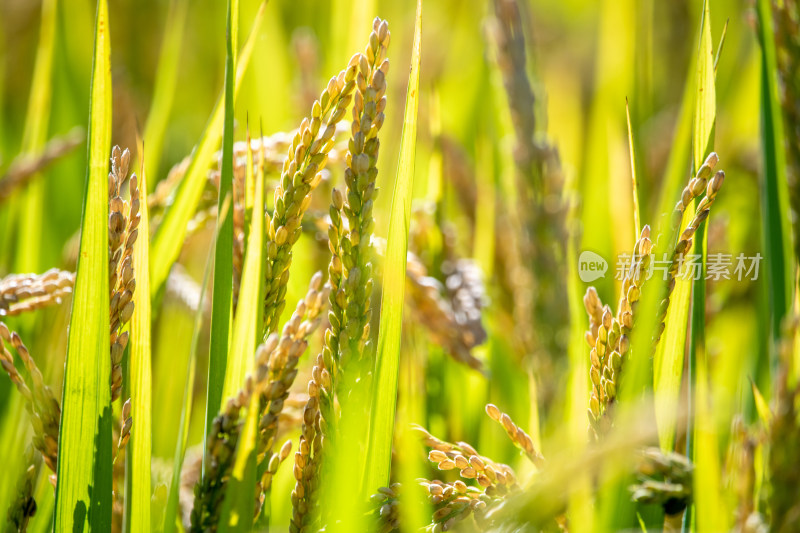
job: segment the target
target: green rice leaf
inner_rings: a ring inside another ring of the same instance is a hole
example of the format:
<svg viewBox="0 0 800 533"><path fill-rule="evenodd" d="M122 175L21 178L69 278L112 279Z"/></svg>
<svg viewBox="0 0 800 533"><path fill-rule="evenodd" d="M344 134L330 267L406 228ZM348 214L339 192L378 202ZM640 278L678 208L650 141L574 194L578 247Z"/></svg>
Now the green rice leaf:
<svg viewBox="0 0 800 533"><path fill-rule="evenodd" d="M249 232L240 290L240 295L232 333L232 339L228 357L222 398L232 397L243 386L246 374L251 371L253 367L255 350L262 323L264 282L262 275L262 265L264 261L265 232L264 199L265 198L263 167L260 167L255 192L252 224ZM253 162L249 136L248 136L247 182L249 182L253 173Z"/></svg>
<svg viewBox="0 0 800 533"><path fill-rule="evenodd" d="M762 66L761 73L761 143L764 165L761 180L762 226L769 306L771 345L771 366L774 370L777 366L776 347L781 337L781 325L790 307L792 298L794 267L791 250L791 238L786 167L785 140L777 74L777 63L772 20L771 1L758 0L757 7Z"/></svg>
<svg viewBox="0 0 800 533"><path fill-rule="evenodd" d="M715 531L728 529L728 511L719 489L723 484L717 430L717 421L711 403L711 393L708 377L708 360L705 348L705 286L707 243L707 221L699 227L694 239L693 253L699 255L701 262L700 277L693 282L692 309L691 322L692 326L688 357L689 377L688 404L693 426L688 433L686 454L695 461L696 469L694 479L695 501L694 510L687 510L685 525L689 522L692 512L696 514L697 531ZM710 25L710 10L706 0L702 19L698 59L697 90L693 138L693 171L697 171L713 147L716 113L715 64Z"/></svg>
<svg viewBox="0 0 800 533"><path fill-rule="evenodd" d="M191 161L176 194L174 202L165 213L164 218L155 235L152 243L151 286L151 294L156 294L168 276L170 268L179 255L186 233L187 224L195 212L205 184L208 170L213 162L214 154L222 136L224 112L223 94L217 102L199 142L193 152ZM247 69L255 43L263 22L266 3L262 3L253 23L251 31L238 57L234 98Z"/></svg>
<svg viewBox="0 0 800 533"><path fill-rule="evenodd" d="M716 426L716 421L711 402L711 389L706 358L698 358L696 365L696 377L694 381L696 396L694 437L695 441L695 450L693 461L695 465L694 482L694 509L696 529L698 533L730 531L730 522L734 512L728 508L722 489L723 483L720 456L719 437Z"/></svg>
<svg viewBox="0 0 800 533"><path fill-rule="evenodd" d="M393 195L383 274L381 310L373 397L364 490L370 491L389 484L396 404L405 282L405 277L415 158L421 41L421 20L422 0L418 0L409 79L406 99L400 155Z"/></svg>
<svg viewBox="0 0 800 533"><path fill-rule="evenodd" d="M729 23L729 19L726 21L722 31L714 60L714 72L716 76L718 64L724 45L727 34L728 25Z"/></svg>
<svg viewBox="0 0 800 533"><path fill-rule="evenodd" d="M264 213L265 181L263 166L259 166L254 195L252 224L250 228L239 301L234 324L233 338L228 360L223 398L231 397L244 383L245 375L252 370L254 356L262 321L263 308L262 301L264 291L261 272L264 255L264 234L265 218ZM254 513L254 498L256 479L256 463L255 446L259 408L258 395L254 394L247 408L244 427L239 440L236 459L228 487L220 525L220 531L249 531ZM248 133L247 140L248 150L247 173L246 179L248 183L253 179L253 156ZM262 144L262 162L264 157Z"/></svg>
<svg viewBox="0 0 800 533"><path fill-rule="evenodd" d="M689 323L693 323L692 336L702 344L702 324L695 324L690 315L692 309L701 309L697 320L704 321L703 306L696 307L704 302L705 238L705 223L698 230L688 253L701 256L702 272L697 284L683 276L676 279L675 288L670 298L670 303L665 322L665 329L654 358L656 405L660 447L665 450L672 450L674 446L676 415L686 353L686 339ZM695 76L689 83L693 83L694 114L692 130L693 173L701 166L713 143L713 135L716 112L716 98L713 48L711 40L709 13L707 4L703 13ZM686 227L693 217L695 201L691 206L685 210L681 223L681 228ZM674 240L669 240L669 246L674 245Z"/></svg>
<svg viewBox="0 0 800 533"><path fill-rule="evenodd" d="M233 244L232 194L233 172L234 91L232 40L232 26L238 23L231 18L232 6L238 0L228 0L227 25L227 51L225 69L223 142L220 180L219 187L212 296L211 324L206 417L206 433L220 410L229 348L232 308Z"/></svg>
<svg viewBox="0 0 800 533"><path fill-rule="evenodd" d="M255 492L257 467L256 462L255 443L258 431L257 426L259 411L259 394L253 394L247 407L247 413L237 449L234 465L226 490L225 501L221 514L219 528L220 533L233 532L248 532L252 530L253 519L255 508Z"/></svg>
<svg viewBox="0 0 800 533"><path fill-rule="evenodd" d="M151 472L152 424L153 414L151 397L152 393L151 350L151 309L149 285L149 218L147 202L141 202L140 209L139 236L134 244L134 276L137 286L134 311L131 321L131 335L129 357L129 388L131 396L131 410L133 421L130 442L126 450L126 479L124 532L146 531L151 525ZM139 186L142 191L148 190L143 156Z"/></svg>
<svg viewBox="0 0 800 533"><path fill-rule="evenodd" d="M109 380L110 368L108 281L108 162L111 140L112 102L110 66L110 42L107 1L98 0L97 7L90 104L88 163L81 228L81 239L69 331L60 430L54 531L84 531L88 527L94 531L110 531L112 494L112 436Z"/></svg>
<svg viewBox="0 0 800 533"><path fill-rule="evenodd" d="M263 167L260 165L256 184L252 222L243 269L240 297L236 315L223 397L230 397L238 391L244 383L245 375L252 370L254 355L262 322L263 307L262 300L264 292L261 271L264 254L264 180ZM247 409L244 427L239 440L237 455L227 491L221 521L221 531L249 531L254 513L254 499L256 480L256 464L255 445L259 407L259 395L254 394ZM247 166L248 182L253 173L253 159L248 134L248 162Z"/></svg>

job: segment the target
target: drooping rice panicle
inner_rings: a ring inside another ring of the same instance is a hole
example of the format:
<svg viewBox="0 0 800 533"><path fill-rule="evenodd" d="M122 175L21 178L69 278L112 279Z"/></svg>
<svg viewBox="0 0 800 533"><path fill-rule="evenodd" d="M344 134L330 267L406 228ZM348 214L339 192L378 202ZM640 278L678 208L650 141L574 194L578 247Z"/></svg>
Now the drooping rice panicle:
<svg viewBox="0 0 800 533"><path fill-rule="evenodd" d="M0 316L13 316L45 307L61 303L64 298L72 293L75 277L74 273L56 269L52 269L40 275L30 274L12 274L0 280Z"/></svg>
<svg viewBox="0 0 800 533"><path fill-rule="evenodd" d="M640 298L642 286L646 280L651 260L652 244L650 237L650 227L645 224L634 247L631 263L623 278L622 287L616 317L612 313L611 308L607 305L603 307L595 290L591 287L584 296L584 304L590 319L590 329L586 334L586 339L590 346L590 377L592 384L592 391L588 410L592 434L595 439L605 433L612 423L609 411L616 397L623 364L628 355L630 347L630 333L633 326L635 307Z"/></svg>
<svg viewBox="0 0 800 533"><path fill-rule="evenodd" d="M121 424L117 441L117 447L115 455L115 462L120 454L125 448L130 438L133 421L131 414L131 398L125 401L122 407L120 420Z"/></svg>
<svg viewBox="0 0 800 533"><path fill-rule="evenodd" d="M471 350L485 338L485 332L480 323L480 311L475 302L463 302L462 307L469 306L469 310L465 310L460 313L465 318L460 322L452 304L464 295L457 296L452 300L445 299L442 294L445 290L435 278L427 275L427 270L417 256L409 252L406 272L407 278L408 295L415 318L429 331L434 342L444 347L449 355L457 361L477 370L483 370L483 363L471 354ZM476 322L474 316L469 315L477 311L478 317ZM451 291L457 295L457 289ZM448 279L456 278L455 274Z"/></svg>
<svg viewBox="0 0 800 533"><path fill-rule="evenodd" d="M122 381L122 360L129 336L127 331L122 331L132 317L134 308L133 295L136 285L133 270L133 246L138 236L139 212L140 203L138 182L135 172L131 176L129 182L130 201L124 199L120 196L123 183L127 177L130 160L130 150L121 151L118 145L112 149L111 168L109 175L109 224L108 229L109 247L110 333L112 371L111 376L111 400L116 400L121 395Z"/></svg>
<svg viewBox="0 0 800 533"><path fill-rule="evenodd" d="M496 406L492 404L487 404L485 410L489 417L501 424L506 431L511 442L523 451L526 455L537 467L541 468L544 464L544 457L535 448L532 438L521 428L515 424L508 414L504 413Z"/></svg>
<svg viewBox="0 0 800 533"><path fill-rule="evenodd" d="M42 454L45 463L52 472L51 480L55 485L55 474L57 470L59 427L61 415L61 406L49 386L44 383L43 376L28 350L16 332L10 332L6 324L0 321L0 364L24 398L27 411L30 417L34 432L33 443L37 450ZM14 365L14 358L8 350L8 345L12 346L23 363L30 377L30 384L21 376Z"/></svg>
<svg viewBox="0 0 800 533"><path fill-rule="evenodd" d="M641 451L641 458L637 471L637 483L631 486L632 499L637 503L650 504L657 504L662 506L667 520L672 521L678 520L678 529L680 520L687 505L691 502L693 465L685 456L672 452L666 453L657 448L647 448Z"/></svg>
<svg viewBox="0 0 800 533"><path fill-rule="evenodd" d="M419 484L424 488L428 501L433 507L432 523L425 529L426 532L435 533L452 530L457 524L471 517L475 518L476 524L481 524L483 520L483 515L492 504L498 500L489 497L479 488L467 485L464 481L460 480L448 483L437 480L419 479ZM382 487L372 498L372 502L377 506L377 520L376 530L383 533L387 533L401 530L399 498L403 488L398 482L389 487Z"/></svg>
<svg viewBox="0 0 800 533"><path fill-rule="evenodd" d="M322 360L321 354L312 371L312 379L308 385L309 398L303 410L303 419L298 449L295 455L293 473L295 480L295 486L291 494L292 512L290 528L291 533L303 533L311 530L313 521L316 517L314 507L316 493L320 483L319 468L322 457L323 435L321 426L322 422L319 407L319 400L322 378L320 367Z"/></svg>
<svg viewBox="0 0 800 533"><path fill-rule="evenodd" d="M253 380L248 376L244 388L233 398L228 399L222 412L214 418L206 443L205 463L203 467L203 476L196 484L194 490L194 502L190 517L190 533L213 532L218 530L225 490L236 455L236 449L242 426L240 418L241 410L248 405L250 396L253 392Z"/></svg>
<svg viewBox="0 0 800 533"><path fill-rule="evenodd" d="M310 119L306 118L290 144L284 161L280 183L274 193L274 211L268 222L267 257L265 268L266 289L264 305L264 330L266 335L276 329L283 309L292 255L291 250L301 233L302 218L311 201L311 193L322 179L321 171L327 163L327 157L334 144L333 138L336 130L336 124L343 118L355 87L358 64L351 60L347 68L330 80L326 88L312 107Z"/></svg>
<svg viewBox="0 0 800 533"><path fill-rule="evenodd" d="M665 321L671 294L675 286L675 281L683 264L686 255L691 248L693 236L699 226L710 215L710 209L725 179L725 173L721 170L716 172L712 178L710 174L719 158L712 152L698 171L697 175L683 191L681 200L677 204L673 213L673 228L679 228L683 213L693 200L705 191L705 195L698 205L693 218L680 235L671 255L671 263L667 272L667 293L659 309L659 325L655 333L654 343L658 344L665 327Z"/></svg>
<svg viewBox="0 0 800 533"><path fill-rule="evenodd" d="M435 532L449 531L461 522L471 517L475 520L473 526L482 530L491 524L491 519L487 514L491 507L501 502L509 495L519 491L516 475L510 467L480 455L473 447L464 442L453 444L438 439L421 427L416 427L425 445L432 448L427 458L442 471L459 470L460 479L451 482L423 479L417 480L425 490L429 502L433 508L431 523L424 531ZM400 530L399 495L402 488L398 482L388 487L383 487L372 497L377 531L387 532ZM500 410L493 406L492 412Z"/></svg>
<svg viewBox="0 0 800 533"><path fill-rule="evenodd" d="M259 346L256 353L256 379L260 396L260 412L256 449L259 474L259 495L270 487L272 473L268 468L273 456L272 451L277 433L279 419L289 394L289 390L298 374L297 366L300 356L306 351L309 336L316 330L321 321L321 316L328 294L328 287L322 285L322 275L319 271L312 277L307 295L298 304L290 320L285 324L281 335L271 334L265 343Z"/></svg>
<svg viewBox="0 0 800 533"><path fill-rule="evenodd" d="M371 293L373 288L372 239L374 221L372 214L376 189L377 163L380 147L379 133L384 121L386 82L389 64L386 54L391 36L386 21L376 17L364 54L356 54L350 61L358 65L349 144L346 157L344 205L343 212L347 218L349 231L340 241L344 274L343 286L346 303L340 350L341 366L346 367L351 359L360 360L368 349Z"/></svg>
<svg viewBox="0 0 800 533"><path fill-rule="evenodd" d="M328 245L331 256L328 267L329 281L327 286L329 307L328 318L329 324L325 332L322 350L317 356L308 386L309 397L303 409L300 446L295 458L295 488L292 494L292 514L291 527L298 532L311 527L319 517L316 512L316 495L323 472L323 454L330 456L330 447L337 427L337 414L335 408L335 385L340 372L339 349L339 340L344 319L345 295L343 287L343 266L341 256L341 241L345 234L343 216L344 195L334 187L329 212Z"/></svg>
<svg viewBox="0 0 800 533"><path fill-rule="evenodd" d="M443 441L433 436L421 427L416 427L417 431L422 435L424 444L432 449L428 456L429 461L436 463L440 471L459 469L459 476L465 480L475 480L486 492L488 496L504 495L518 487L515 473L508 465L497 463L484 456L480 456L476 450L466 442L460 442L454 444Z"/></svg>
<svg viewBox="0 0 800 533"><path fill-rule="evenodd" d="M461 332L460 334L468 346L474 347L483 343L487 340L488 336L483 324L483 311L489 302L484 281L484 274L479 266L474 260L466 258L457 258L452 256L442 263L442 272L445 277L444 282L447 295L457 324Z"/></svg>

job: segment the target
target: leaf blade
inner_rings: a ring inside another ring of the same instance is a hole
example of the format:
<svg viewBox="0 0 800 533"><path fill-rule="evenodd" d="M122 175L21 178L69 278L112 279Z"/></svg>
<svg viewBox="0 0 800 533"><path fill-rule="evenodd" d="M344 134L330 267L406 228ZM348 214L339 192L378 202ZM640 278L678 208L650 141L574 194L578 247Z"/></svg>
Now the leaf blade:
<svg viewBox="0 0 800 533"><path fill-rule="evenodd" d="M91 88L87 178L85 187L80 250L72 305L65 372L60 434L54 527L56 531L78 531L87 524L96 531L111 530L111 441L109 329L108 284L107 173L111 139L111 99L110 44L107 1L98 0ZM93 441L96 450L86 444Z"/></svg>
<svg viewBox="0 0 800 533"><path fill-rule="evenodd" d="M131 407L133 419L130 442L126 454L126 508L124 532L146 531L151 525L151 496L152 409L151 328L151 302L149 286L149 214L146 200L140 204L139 236L134 244L134 276L137 286L135 306L131 322L131 337L129 357L129 385L131 393ZM140 190L147 191L147 181L143 162L139 184Z"/></svg>
<svg viewBox="0 0 800 533"><path fill-rule="evenodd" d="M232 48L232 25L237 24L232 18L233 5L238 0L228 0L227 13L227 50L225 68L223 139L221 170L219 188L212 288L212 300L206 416L206 435L212 426L214 417L219 413L222 402L228 351L230 344L230 331L232 319L233 229L232 211L233 207L233 153L234 97L235 89L233 72L234 68Z"/></svg>
<svg viewBox="0 0 800 533"><path fill-rule="evenodd" d="M404 302L405 276L414 170L421 46L421 22L422 0L418 0L410 70L405 109L399 162L393 195L385 259L378 344L368 449L368 465L365 475L364 490L368 492L379 487L388 485L391 462L391 452L396 406L403 306Z"/></svg>

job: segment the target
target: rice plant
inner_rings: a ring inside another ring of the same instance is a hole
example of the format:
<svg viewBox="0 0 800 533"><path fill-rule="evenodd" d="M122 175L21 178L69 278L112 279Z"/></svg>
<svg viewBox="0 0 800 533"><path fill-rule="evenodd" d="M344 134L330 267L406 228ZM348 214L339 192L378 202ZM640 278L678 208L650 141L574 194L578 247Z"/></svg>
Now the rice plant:
<svg viewBox="0 0 800 533"><path fill-rule="evenodd" d="M400 3L381 0L233 1L200 6L185 0L67 4L44 0L0 5L0 441L6 468L0 479L0 532L319 532L565 531L800 532L800 304L797 297L800 195L800 41L798 0L560 1L480 0Z"/></svg>

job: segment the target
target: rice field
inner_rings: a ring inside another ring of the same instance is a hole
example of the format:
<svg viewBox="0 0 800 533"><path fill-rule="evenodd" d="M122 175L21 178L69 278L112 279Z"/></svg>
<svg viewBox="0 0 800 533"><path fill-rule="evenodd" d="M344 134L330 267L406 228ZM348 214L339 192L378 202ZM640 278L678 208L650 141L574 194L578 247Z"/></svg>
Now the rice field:
<svg viewBox="0 0 800 533"><path fill-rule="evenodd" d="M800 532L800 2L796 0L416 0L295 0L80 2L2 0L0 4L0 367L0 532L558 532Z"/></svg>

